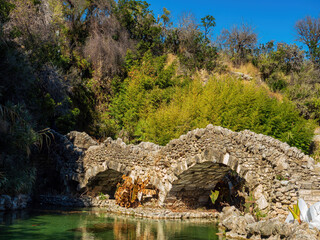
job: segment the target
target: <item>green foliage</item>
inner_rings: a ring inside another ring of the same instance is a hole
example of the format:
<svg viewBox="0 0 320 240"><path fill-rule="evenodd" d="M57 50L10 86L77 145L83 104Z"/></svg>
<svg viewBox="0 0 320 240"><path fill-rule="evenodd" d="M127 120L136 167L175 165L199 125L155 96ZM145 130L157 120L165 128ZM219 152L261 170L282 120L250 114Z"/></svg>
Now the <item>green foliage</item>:
<svg viewBox="0 0 320 240"><path fill-rule="evenodd" d="M138 124L141 119L145 119L149 114L153 112L163 104L165 104L170 101L172 94L175 90L175 87L181 84L180 80L174 76L175 72L175 65L166 66L166 56L154 58L149 51L147 52L139 64L132 66L129 72L129 77L125 79L122 88L116 96L112 100L110 107L110 115L116 122L118 126L117 129L125 129L128 133L131 141L134 137L136 141L141 135L140 131L142 123Z"/></svg>
<svg viewBox="0 0 320 240"><path fill-rule="evenodd" d="M266 80L266 82L272 91L280 91L286 88L288 84L285 78L284 74L282 74L279 72L275 72L269 76Z"/></svg>
<svg viewBox="0 0 320 240"><path fill-rule="evenodd" d="M219 191L215 190L215 192L214 192L211 190L210 198L212 203L215 204L216 200L217 200L219 195Z"/></svg>
<svg viewBox="0 0 320 240"><path fill-rule="evenodd" d="M292 146L296 146L306 152L308 151L312 136L313 123L307 121L300 117L298 112L293 104L286 100L281 103L274 99L270 98L265 90L256 86L252 83L243 84L241 81L231 78L225 79L211 79L204 87L197 81L195 81L184 89L177 91L169 104L163 105L156 111L148 115L142 130L143 134L142 140L155 142L164 145L171 139L176 138L190 130L204 127L210 123L237 131L249 129L255 132L271 136L286 142Z"/></svg>
<svg viewBox="0 0 320 240"><path fill-rule="evenodd" d="M108 198L104 195L106 194L103 194L101 191L98 195L99 196L99 200L105 200Z"/></svg>
<svg viewBox="0 0 320 240"><path fill-rule="evenodd" d="M1 140L5 146L7 142L8 143L12 143L6 147L6 152L11 153L19 153L29 157L30 151L30 146L37 141L37 133L33 130L31 125L29 124L30 120L30 116L28 112L23 105L14 105L11 103L7 103L6 106L1 106L1 110L2 109L0 118L3 122L2 121L3 126L3 130L0 134L5 134L5 138L4 136ZM6 109L6 111L3 110Z"/></svg>
<svg viewBox="0 0 320 240"><path fill-rule="evenodd" d="M289 180L289 178L287 177L285 177L281 175L276 175L276 179L280 181L285 180Z"/></svg>
<svg viewBox="0 0 320 240"><path fill-rule="evenodd" d="M308 119L314 119L320 122L320 110L319 106L320 98L320 86L319 75L320 77L319 71L311 64L307 64L309 65L303 67L300 72L292 75L290 83L285 90L285 93L288 98L296 104L302 116Z"/></svg>
<svg viewBox="0 0 320 240"><path fill-rule="evenodd" d="M72 97L72 105L79 109L74 111L74 114L70 115L69 116L74 119L74 117L77 117L76 122L77 127L80 129L84 129L90 133L91 129L90 128L97 117L97 112L95 112L95 98L94 94L91 90L90 87L83 84L78 84L78 85L74 87Z"/></svg>
<svg viewBox="0 0 320 240"><path fill-rule="evenodd" d="M79 119L80 111L77 107L72 108L73 102L69 97L64 99L60 102L56 103L48 92L43 98L39 100L39 106L41 107L40 126L44 128L50 126L54 126L59 132L66 133L74 129Z"/></svg>
<svg viewBox="0 0 320 240"><path fill-rule="evenodd" d="M4 194L29 193L35 180L35 170L29 162L29 157L32 145L38 141L38 135L32 128L29 123L30 121L30 116L22 105L14 105L8 102L6 106L0 106L0 123L1 127L0 134L0 150L2 153L0 159L0 194Z"/></svg>
<svg viewBox="0 0 320 240"><path fill-rule="evenodd" d="M131 38L139 41L137 48L141 54L145 53L148 49L152 49L155 53L161 51L160 36L161 32L161 28L149 7L150 6L147 2L143 1L131 0L119 0L118 3L113 5L112 11L115 15L121 24L128 32Z"/></svg>
<svg viewBox="0 0 320 240"><path fill-rule="evenodd" d="M9 15L10 11L14 8L14 5L5 0L0 0L0 24L5 22L9 20Z"/></svg>
<svg viewBox="0 0 320 240"><path fill-rule="evenodd" d="M216 60L218 55L217 54L217 48L213 46L208 44L206 39L202 33L197 34L199 35L195 35L193 40L188 44L187 48L192 49L191 53L190 51L185 52L183 51L178 54L180 60L182 64L192 71L194 70L205 69L210 71L214 70L217 66L217 64Z"/></svg>
<svg viewBox="0 0 320 240"><path fill-rule="evenodd" d="M305 56L304 51L295 44L278 43L276 47L272 41L265 44L261 44L259 48L255 49L255 56L253 62L259 69L262 75L263 79L268 79L272 74L276 74L280 72L286 75L290 73L297 72L301 70Z"/></svg>
<svg viewBox="0 0 320 240"><path fill-rule="evenodd" d="M251 192L249 195L245 197L245 201L244 206L243 204L244 210L242 210L246 213L251 213L249 214L253 215L257 222L261 220L261 218L268 216L267 215L266 213L262 213L258 206L257 207L256 201L253 196Z"/></svg>
<svg viewBox="0 0 320 240"><path fill-rule="evenodd" d="M213 16L209 15L208 15L205 17L201 18L201 22L203 27L204 27L204 34L206 40L212 28L216 26L215 18Z"/></svg>
<svg viewBox="0 0 320 240"><path fill-rule="evenodd" d="M27 194L31 192L33 185L35 181L36 173L36 169L29 165L25 164L21 165L21 163L25 163L26 159L16 155L14 156L8 156L3 160L3 164L7 165L6 167L0 166L0 170L5 171L0 179L0 194L7 194L12 195L21 193L25 193Z"/></svg>
<svg viewBox="0 0 320 240"><path fill-rule="evenodd" d="M58 128L62 133L66 133L74 129L80 113L80 111L78 108L74 108L66 114L57 118L56 120L56 124Z"/></svg>

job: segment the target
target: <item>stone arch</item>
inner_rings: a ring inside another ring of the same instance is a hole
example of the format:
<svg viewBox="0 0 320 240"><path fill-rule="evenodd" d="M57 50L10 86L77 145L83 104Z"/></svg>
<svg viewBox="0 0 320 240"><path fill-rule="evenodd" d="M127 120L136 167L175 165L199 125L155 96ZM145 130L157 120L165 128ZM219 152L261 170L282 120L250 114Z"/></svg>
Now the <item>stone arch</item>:
<svg viewBox="0 0 320 240"><path fill-rule="evenodd" d="M226 174L231 170L235 171L239 176L245 180L247 186L252 190L257 187L254 181L254 174L247 167L239 165L237 158L232 156L228 152L222 153L218 150L213 148L205 149L202 154L198 154L182 161L177 165L172 168L173 175L171 183L166 190L166 196L164 204L169 205L176 201L181 201L188 205L187 201L196 201L198 205L195 206L201 206L209 201L209 195L211 190L213 190L218 182L223 179ZM266 198L263 194L259 197ZM261 184L258 188L262 188ZM263 206L265 209L267 206Z"/></svg>
<svg viewBox="0 0 320 240"><path fill-rule="evenodd" d="M117 184L121 181L123 175L128 175L129 171L128 167L125 165L116 161L108 160L110 161L105 161L99 164L91 166L88 166L84 176L83 180L79 182L78 188L93 193L99 193L101 192L105 194L109 194L112 199L115 193Z"/></svg>

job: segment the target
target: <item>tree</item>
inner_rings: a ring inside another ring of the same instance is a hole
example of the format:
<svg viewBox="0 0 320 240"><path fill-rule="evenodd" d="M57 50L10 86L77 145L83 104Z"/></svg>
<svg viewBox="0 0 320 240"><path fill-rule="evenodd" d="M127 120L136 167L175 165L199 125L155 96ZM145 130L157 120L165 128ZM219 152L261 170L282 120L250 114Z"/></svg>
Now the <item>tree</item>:
<svg viewBox="0 0 320 240"><path fill-rule="evenodd" d="M159 17L158 15L158 23L159 23L161 19L162 21L162 26L165 28L167 28L173 24L170 21L170 17L171 13L168 9L164 8L163 9L163 14Z"/></svg>
<svg viewBox="0 0 320 240"><path fill-rule="evenodd" d="M248 54L252 54L257 42L257 33L254 32L254 27L246 23L243 23L239 26L235 25L229 30L224 29L218 39L220 43L231 55L233 59L236 64L240 64L247 61Z"/></svg>
<svg viewBox="0 0 320 240"><path fill-rule="evenodd" d="M201 22L203 27L204 27L204 35L206 40L207 38L207 36L211 33L209 32L213 29L212 28L216 26L215 19L213 16L209 15L208 15L205 17L201 18Z"/></svg>
<svg viewBox="0 0 320 240"><path fill-rule="evenodd" d="M320 17L318 18L313 18L309 16L304 17L306 18L297 21L295 25L295 29L297 33L297 40L307 45L311 59L314 62L319 62L320 54L319 48L320 42Z"/></svg>
<svg viewBox="0 0 320 240"><path fill-rule="evenodd" d="M153 53L160 54L162 53L161 48L161 32L162 30L159 24L157 24L157 20L154 16L153 12L149 8L150 4L144 1L130 0L118 0L117 4L113 4L112 12L116 17L121 24L128 32L131 39L138 41L137 48L142 56L148 49L152 49Z"/></svg>
<svg viewBox="0 0 320 240"><path fill-rule="evenodd" d="M214 66L214 61L217 55L216 52L216 48L211 45L208 39L200 29L201 25L197 23L195 16L191 13L184 13L179 20L179 28L172 32L177 35L172 35L171 40L175 40L175 44L178 44L179 54L180 59L182 63L190 69L199 69L204 68L208 70L213 70ZM207 30L205 30L208 34L211 28L214 24L213 20L210 15L202 19Z"/></svg>
<svg viewBox="0 0 320 240"><path fill-rule="evenodd" d="M297 72L301 70L304 61L305 55L304 51L299 48L296 44L288 44L281 42L276 44L275 46L274 41L270 41L265 44L261 44L259 47L255 49L255 54L253 62L259 69L262 77L265 80L270 77L273 73L277 72L281 72L287 75L287 74Z"/></svg>

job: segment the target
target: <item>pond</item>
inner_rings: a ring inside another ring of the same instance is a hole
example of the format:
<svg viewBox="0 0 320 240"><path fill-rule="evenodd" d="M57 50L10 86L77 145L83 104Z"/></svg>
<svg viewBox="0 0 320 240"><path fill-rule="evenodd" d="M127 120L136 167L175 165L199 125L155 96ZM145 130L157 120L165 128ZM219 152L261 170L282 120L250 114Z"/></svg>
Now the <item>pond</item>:
<svg viewBox="0 0 320 240"><path fill-rule="evenodd" d="M20 240L37 240L44 239L48 240L87 239L93 240L118 239L132 239L151 240L155 239L159 240L184 239L219 239L217 232L218 232L217 225L207 220L162 220L140 219L128 216L124 216L108 213L100 209L61 210L53 209L33 209L29 210L7 213L0 213L0 239L11 240L19 239Z"/></svg>

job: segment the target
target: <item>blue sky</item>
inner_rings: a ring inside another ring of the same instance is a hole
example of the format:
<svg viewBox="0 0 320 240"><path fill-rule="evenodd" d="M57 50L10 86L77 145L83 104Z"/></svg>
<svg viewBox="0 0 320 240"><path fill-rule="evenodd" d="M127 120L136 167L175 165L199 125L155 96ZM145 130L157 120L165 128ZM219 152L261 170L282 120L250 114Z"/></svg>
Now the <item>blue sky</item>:
<svg viewBox="0 0 320 240"><path fill-rule="evenodd" d="M259 36L259 42L264 43L273 40L279 42L283 41L289 43L295 43L295 37L294 25L296 21L308 15L315 17L318 17L320 13L320 0L266 0L198 0L194 1L188 0L163 0L159 1L155 0L145 0L151 5L150 7L154 12L157 15L161 13L164 6L171 11L175 23L181 13L191 11L199 19L209 14L215 17L217 25L214 30L214 35L218 35L222 29L229 28L233 25L243 22L243 21L255 26L256 31Z"/></svg>

